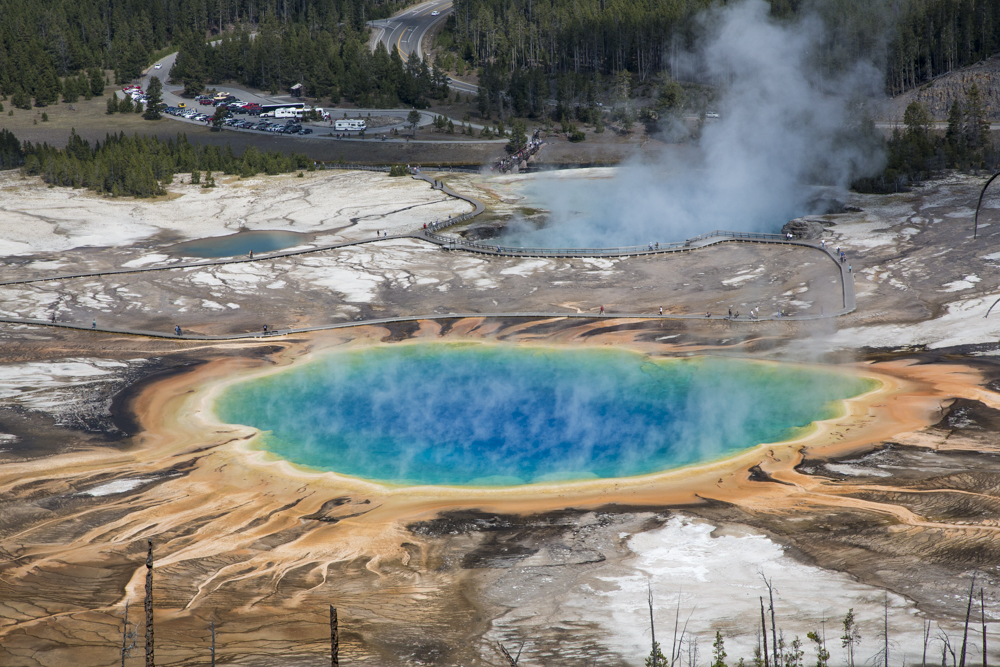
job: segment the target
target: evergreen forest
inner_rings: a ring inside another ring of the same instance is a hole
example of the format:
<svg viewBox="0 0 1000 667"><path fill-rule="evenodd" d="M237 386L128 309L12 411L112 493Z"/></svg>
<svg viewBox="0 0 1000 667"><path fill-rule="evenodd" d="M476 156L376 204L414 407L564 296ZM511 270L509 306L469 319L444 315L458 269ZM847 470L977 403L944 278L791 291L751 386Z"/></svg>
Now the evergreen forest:
<svg viewBox="0 0 1000 667"><path fill-rule="evenodd" d="M117 84L132 80L154 59L171 50L180 50L173 78L195 87L230 80L274 92L302 82L311 96L350 100L367 105L423 105L430 98L445 96L444 74L421 62L402 62L397 55L367 49L366 21L387 17L407 4L407 0L140 0L39 0L32 2L0 1L0 94L43 106L57 101L69 76L76 94L97 94L105 70L114 70ZM538 113L537 97L545 98L553 75L607 75L628 71L639 83L674 69L676 56L692 44L702 27L696 17L712 0L455 0L455 11L439 41L448 51L445 64L458 73L477 67L491 89L519 95L525 116ZM818 8L829 28L829 41L820 48L832 64L862 55L884 61L887 91L893 94L910 89L934 77L986 58L1000 50L1000 0L768 0L774 17L793 17L809 8Z"/></svg>
<svg viewBox="0 0 1000 667"><path fill-rule="evenodd" d="M199 182L202 170L210 175L203 187L210 187L214 182L211 171L248 177L263 173L273 175L314 167L313 162L303 155L291 154L287 156L277 151L263 152L252 145L236 158L230 146L194 145L183 135L165 141L149 136L108 135L104 142L97 142L92 146L73 131L64 150L44 144L21 143L5 129L0 135L0 158L5 168L20 166L24 175L38 175L50 185L83 188L115 196L127 195L149 197L165 194L164 186L171 184L176 173L192 173L192 182Z"/></svg>

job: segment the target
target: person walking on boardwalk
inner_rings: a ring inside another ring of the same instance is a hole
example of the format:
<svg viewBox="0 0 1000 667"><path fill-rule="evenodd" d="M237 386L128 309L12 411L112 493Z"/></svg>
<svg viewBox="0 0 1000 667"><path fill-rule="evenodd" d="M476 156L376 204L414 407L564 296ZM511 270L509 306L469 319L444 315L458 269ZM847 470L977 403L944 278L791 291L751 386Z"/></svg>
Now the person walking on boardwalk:
<svg viewBox="0 0 1000 667"><path fill-rule="evenodd" d="M253 253L252 248L249 252L249 259L252 260L253 258Z"/></svg>
<svg viewBox="0 0 1000 667"><path fill-rule="evenodd" d="M605 313L605 310L603 305L601 305L600 308L600 315L602 315L602 317Z"/></svg>
<svg viewBox="0 0 1000 667"><path fill-rule="evenodd" d="M175 334L178 336L182 335L181 334L181 327L180 329L179 325L175 325Z"/></svg>
<svg viewBox="0 0 1000 667"><path fill-rule="evenodd" d="M659 308L659 315L662 316L663 314L663 310L662 306L660 307Z"/></svg>
<svg viewBox="0 0 1000 667"><path fill-rule="evenodd" d="M94 319L92 325L92 329L96 329L96 319Z"/></svg>

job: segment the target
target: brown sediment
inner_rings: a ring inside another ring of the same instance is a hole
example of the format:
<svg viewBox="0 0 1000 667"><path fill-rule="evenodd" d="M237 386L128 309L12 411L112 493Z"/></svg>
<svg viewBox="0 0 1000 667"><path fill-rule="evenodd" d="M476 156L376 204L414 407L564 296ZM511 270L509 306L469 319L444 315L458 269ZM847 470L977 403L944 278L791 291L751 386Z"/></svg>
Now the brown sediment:
<svg viewBox="0 0 1000 667"><path fill-rule="evenodd" d="M862 452L886 441L906 441L941 419L942 407L958 397L1000 408L998 396L982 388L980 374L970 366L896 361L842 365L837 369L879 380L879 388L846 402L843 415L817 424L795 440L764 445L726 460L642 477L492 489L429 487L394 488L329 473L303 470L250 447L256 430L217 422L211 412L212 398L225 384L282 369L327 350L385 344L386 340L508 341L512 343L597 347L614 346L664 356L712 353L711 345L670 346L641 340L644 331L620 329L612 318L598 322L457 320L448 323L423 321L405 332L372 326L268 341L271 354L261 357L227 355L142 387L129 404L143 430L125 452L98 448L0 467L0 496L16 500L58 495L65 503L49 517L23 521L0 537L0 546L12 557L0 568L5 600L34 599L34 606L9 603L0 616L0 636L11 646L35 646L63 627L77 647L114 633L114 618L126 601L142 598L144 539L156 543L158 636L172 637L172 656L181 661L195 650L184 638L224 606L231 631L241 633L242 655L277 655L304 631L294 623L314 624L323 610L322 600L337 599L345 620L344 655L400 655L385 632L385 619L404 617L413 598L430 600L422 627L449 627L445 649L425 639L407 638L428 651L463 657L461 644L482 631L480 604L460 592L463 575L445 572L433 541L415 534L407 526L463 509L507 516L605 508L734 507L748 514L799 514L835 509L880 516L893 523L921 529L998 530L926 519L902 503L884 502L870 496L879 486L842 483L796 470L804 456L812 460L833 459ZM148 479L132 493L91 499L79 493L111 479ZM67 576L100 582L78 599L59 597ZM102 648L77 664L100 663L112 649Z"/></svg>

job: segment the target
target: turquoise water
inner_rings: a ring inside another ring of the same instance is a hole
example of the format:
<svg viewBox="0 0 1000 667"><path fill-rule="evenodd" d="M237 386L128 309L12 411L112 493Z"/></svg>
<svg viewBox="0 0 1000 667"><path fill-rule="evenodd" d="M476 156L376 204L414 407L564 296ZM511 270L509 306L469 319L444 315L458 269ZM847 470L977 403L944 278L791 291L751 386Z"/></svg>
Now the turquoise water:
<svg viewBox="0 0 1000 667"><path fill-rule="evenodd" d="M253 426L264 431L263 447L280 457L310 468L395 484L503 486L552 481L636 476L719 459L763 443L783 440L813 421L838 415L838 400L863 393L874 385L870 380L812 369L717 358L657 360L631 352L612 350L562 350L470 344L420 344L388 346L336 353L273 375L233 385L219 398L214 409L222 421Z"/></svg>
<svg viewBox="0 0 1000 667"><path fill-rule="evenodd" d="M309 241L309 236L301 233L285 231L248 231L224 236L202 239L177 245L169 249L175 254L191 257L212 258L248 255L251 250L256 253L264 253L300 245Z"/></svg>

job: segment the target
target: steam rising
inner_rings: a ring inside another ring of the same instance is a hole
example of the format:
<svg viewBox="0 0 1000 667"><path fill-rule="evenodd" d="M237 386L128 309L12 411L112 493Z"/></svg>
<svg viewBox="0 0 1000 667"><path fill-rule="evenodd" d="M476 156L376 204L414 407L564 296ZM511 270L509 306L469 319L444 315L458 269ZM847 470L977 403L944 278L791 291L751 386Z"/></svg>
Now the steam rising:
<svg viewBox="0 0 1000 667"><path fill-rule="evenodd" d="M528 192L552 212L548 227L535 231L516 225L511 228L518 243L525 245L560 246L611 246L682 240L714 229L777 232L786 221L813 211L818 186L845 188L853 178L879 168L883 157L861 126L864 104L880 95L883 77L873 62L859 61L832 69L820 55L830 43L822 21L813 13L791 22L772 20L764 0L747 0L707 12L702 18L704 33L700 48L681 59L679 78L713 82L720 89L719 119L708 119L695 149L681 157L678 150L667 151L654 162L634 160L612 179L580 181L542 179Z"/></svg>
<svg viewBox="0 0 1000 667"><path fill-rule="evenodd" d="M761 443L783 439L789 430L828 415L828 402L862 392L865 382L836 374L728 360L651 361L638 354L615 351L564 351L465 345L407 345L336 354L299 368L230 389L217 406L220 418L270 431L265 447L296 463L361 477L406 484L507 485L565 479L609 478L644 474L720 458Z"/></svg>

